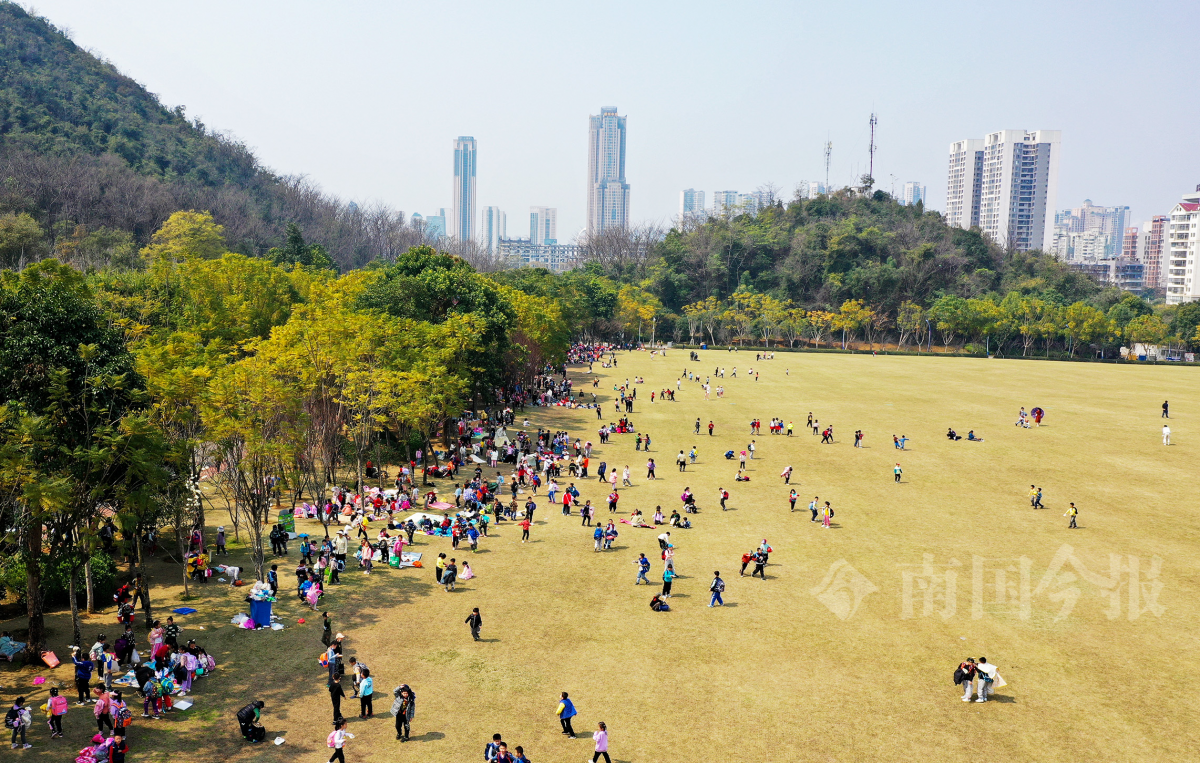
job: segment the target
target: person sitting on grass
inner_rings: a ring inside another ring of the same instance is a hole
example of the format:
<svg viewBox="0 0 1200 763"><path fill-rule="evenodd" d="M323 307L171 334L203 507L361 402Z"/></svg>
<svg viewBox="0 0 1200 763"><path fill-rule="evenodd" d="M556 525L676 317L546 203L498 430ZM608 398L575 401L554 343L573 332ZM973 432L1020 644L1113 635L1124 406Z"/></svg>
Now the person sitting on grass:
<svg viewBox="0 0 1200 763"><path fill-rule="evenodd" d="M954 441L962 439L961 436L957 435L955 431L951 428L949 428L947 434L948 440Z"/></svg>
<svg viewBox="0 0 1200 763"><path fill-rule="evenodd" d="M656 612L661 612L670 611L670 607L663 599L661 595L657 594L651 599L650 608Z"/></svg>
<svg viewBox="0 0 1200 763"><path fill-rule="evenodd" d="M967 440L970 442L983 442L983 438L977 437L974 433L972 429L968 433Z"/></svg>

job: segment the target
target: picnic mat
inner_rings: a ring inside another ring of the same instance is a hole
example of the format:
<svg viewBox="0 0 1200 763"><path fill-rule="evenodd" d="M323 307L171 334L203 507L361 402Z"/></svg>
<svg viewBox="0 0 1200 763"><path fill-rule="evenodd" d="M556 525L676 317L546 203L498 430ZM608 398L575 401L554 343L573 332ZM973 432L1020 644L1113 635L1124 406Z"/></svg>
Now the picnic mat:
<svg viewBox="0 0 1200 763"><path fill-rule="evenodd" d="M428 508L443 511L448 511L457 509L454 505L443 501L432 501L428 504Z"/></svg>
<svg viewBox="0 0 1200 763"><path fill-rule="evenodd" d="M173 610L172 611L174 614L183 615L193 614L199 611L193 608L185 607L181 607Z"/></svg>
<svg viewBox="0 0 1200 763"><path fill-rule="evenodd" d="M403 552L401 555L400 567L413 567L415 562L420 561L422 557L422 553L416 552Z"/></svg>

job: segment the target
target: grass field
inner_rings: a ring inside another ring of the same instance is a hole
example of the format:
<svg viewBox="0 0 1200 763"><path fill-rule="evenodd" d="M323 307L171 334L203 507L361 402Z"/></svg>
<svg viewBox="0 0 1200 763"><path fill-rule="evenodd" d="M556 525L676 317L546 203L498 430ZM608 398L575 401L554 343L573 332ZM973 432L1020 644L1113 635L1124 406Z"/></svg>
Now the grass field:
<svg viewBox="0 0 1200 763"><path fill-rule="evenodd" d="M359 722L354 702L348 761L474 761L497 730L537 762L590 760L595 722L607 722L614 761L964 761L1194 760L1198 701L1185 688L1200 666L1196 619L1200 605L1195 481L1200 463L1200 380L1193 369L997 360L784 353L758 364L751 353L702 352L700 364L673 350L666 358L624 352L616 369L598 372L606 422L612 419L612 384L643 375L632 421L651 436L660 479L649 483L632 435L618 435L592 459L632 468L635 486L622 491L621 512L675 508L686 484L703 507L692 530L675 531L677 580L670 614L649 611L652 588L633 587L637 552L653 558L652 581L662 575L654 531L624 527L612 553L593 553L590 529L543 504L528 544L512 524L494 530L470 560L478 576L450 594L435 586L433 569L347 574L324 600L348 646L377 676L376 719ZM276 606L290 627L280 632L239 632L227 622L247 605L228 587L209 584L182 625L220 661L215 675L198 683L195 708L161 723L136 719L131 760L325 760L330 707L318 658L320 619L288 596ZM990 704L962 703L950 675L967 656L987 656L1008 682ZM43 721L25 758L60 761L73 756L93 728L90 710L71 708L66 742L51 744ZM649 393L675 384L685 366L705 374L737 364L740 375L723 379L725 398L705 401L697 384L685 382L676 402L649 404ZM241 741L232 713L255 696L265 700L268 737L285 736L285 745L249 749ZM411 743L395 743L389 708L391 687L410 683L419 696ZM564 429L596 442L594 412L529 409L531 425ZM733 483L736 466L720 454L747 446L753 416L765 422L748 483ZM773 547L767 581L738 577L739 556L766 537ZM576 700L578 741L562 738L553 714L561 690ZM0 669L6 702L19 690L42 702L29 684L35 670ZM815 495L835 506L834 528L820 529L801 508ZM808 411L835 428L837 443L825 446L803 428ZM1013 427L1019 407L1042 406L1049 414L1039 429ZM727 582L724 608L707 608L710 573L718 568ZM801 500L790 514L779 472L790 463ZM463 621L473 606L482 608L484 642L474 644ZM85 640L116 627L110 610L87 623ZM765 434L772 415L797 423L792 438ZM698 444L700 462L679 475L673 456ZM1172 446L1161 445L1160 405L1171 400ZM63 654L70 621L56 614L51 638ZM605 519L604 490L592 479L582 487ZM1046 510L1031 510L1026 494L1032 482L1044 488ZM984 443L947 442L946 427L983 436ZM417 552L450 551L446 538L418 539ZM695 417L716 422L715 436L692 434ZM1079 529L1067 530L1067 501L1080 506ZM730 512L720 512L715 496L720 485L731 491ZM161 613L182 590L159 588ZM156 585L168 585L177 575L165 566L157 569ZM893 433L911 438L903 454L892 447ZM295 548L281 576L290 592ZM851 447L855 428L867 433L863 450ZM905 469L901 485L891 475L896 461ZM52 673L70 684L68 667ZM580 385L592 378L573 368Z"/></svg>

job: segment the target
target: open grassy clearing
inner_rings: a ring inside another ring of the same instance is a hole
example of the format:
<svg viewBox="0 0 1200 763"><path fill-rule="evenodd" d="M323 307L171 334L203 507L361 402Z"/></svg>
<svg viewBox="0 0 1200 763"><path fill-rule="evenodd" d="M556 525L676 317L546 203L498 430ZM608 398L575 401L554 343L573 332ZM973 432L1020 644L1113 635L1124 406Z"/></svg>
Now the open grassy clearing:
<svg viewBox="0 0 1200 763"><path fill-rule="evenodd" d="M651 580L662 574L653 531L623 526L614 552L593 553L590 529L543 504L529 544L507 523L493 530L470 561L478 576L450 594L435 585L433 569L347 574L324 600L348 646L377 676L376 718L351 721L350 761L475 760L495 730L538 762L590 759L591 739L564 740L552 715L559 691L568 690L579 708L578 732L607 722L614 761L698 760L713 753L752 760L956 761L978 757L1039 761L1187 759L1194 753L1196 702L1183 688L1198 666L1195 475L1200 463L1200 389L1193 369L966 359L790 354L756 364L751 353L702 352L697 365L675 350L665 358L620 353L618 368L599 372L606 421L612 420L612 383L643 375L632 420L652 438L659 479L649 483L632 435L617 435L592 458L633 469L635 487L622 490L621 512L675 508L685 484L703 507L692 530L675 531L677 580L670 614L649 611L650 588L632 586L639 550L655 559ZM219 671L198 683L195 708L160 723L136 719L132 760L162 760L183 754L202 759L324 759L330 709L318 657L320 618L286 595L276 607L290 627L280 633L238 631L227 620L246 607L238 593L214 582L200 589L199 614L181 619L185 637L196 637L218 658ZM962 704L950 676L960 659L984 654L1009 682L992 705ZM26 758L60 760L82 747L93 728L90 709L73 708L65 723L69 739L51 744L42 722ZM675 403L649 403L649 392L673 385L685 366L706 375L737 364L740 376L722 379L727 395L707 401L686 379ZM232 713L252 696L265 699L268 737L286 736L283 747L244 748ZM412 743L397 744L389 715L390 689L403 681L419 696ZM790 514L779 472L791 463L802 508L816 494L836 507L835 528L820 530L803 510ZM594 412L529 408L530 421L596 441ZM764 420L749 483L733 483L736 465L720 454L746 447L751 417ZM766 582L737 577L740 555L766 537L774 548ZM46 694L29 686L35 671L0 668L5 700L19 690L40 704ZM937 597L926 616L923 584L945 585L947 569L955 573L954 607ZM837 444L824 446L803 428L808 410L835 428ZM708 609L707 583L716 568L728 582L725 609ZM1047 409L1043 427L1026 430L1012 426L1020 405ZM473 605L484 611L484 643L473 643L463 621ZM50 617L51 641L62 655L70 631L66 613ZM1163 399L1171 399L1173 446L1161 446L1159 411ZM111 609L89 621L84 638L116 630ZM673 456L696 443L701 462L679 475ZM772 415L797 423L791 439L764 433ZM417 552L449 552L449 539L418 537ZM984 436L983 444L946 441L947 426ZM182 590L157 588L156 612L165 613ZM1046 511L1028 508L1029 483L1044 487ZM716 423L715 437L691 434L697 416ZM582 496L602 505L608 491L585 481ZM1079 530L1066 530L1066 502L1080 506ZM1045 576L1056 554L1072 556L1056 579ZM156 568L157 586L177 579L176 567ZM730 512L717 508L717 487L731 490ZM892 449L892 433L911 438L905 453ZM289 592L296 550L280 574ZM866 431L865 449L852 448L853 430ZM904 483L893 484L891 466L904 465ZM909 573L911 612L905 609L905 573ZM1138 585L1130 585L1132 559L1138 562ZM69 668L51 672L69 685Z"/></svg>

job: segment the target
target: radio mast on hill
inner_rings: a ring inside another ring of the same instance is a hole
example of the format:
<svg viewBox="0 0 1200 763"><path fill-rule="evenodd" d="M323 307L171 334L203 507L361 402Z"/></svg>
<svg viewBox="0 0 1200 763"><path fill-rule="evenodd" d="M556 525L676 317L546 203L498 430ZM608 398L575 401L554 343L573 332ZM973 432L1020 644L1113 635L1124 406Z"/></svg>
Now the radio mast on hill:
<svg viewBox="0 0 1200 763"><path fill-rule="evenodd" d="M832 143L831 141L827 141L824 148L826 176L826 184L825 182L826 193L830 193L829 183L830 161L831 161Z"/></svg>
<svg viewBox="0 0 1200 763"><path fill-rule="evenodd" d="M870 119L870 132L871 134L869 150L869 175L872 179L874 178L873 167L873 159L876 147L874 141L875 130L877 123L877 118L875 113L872 113Z"/></svg>

